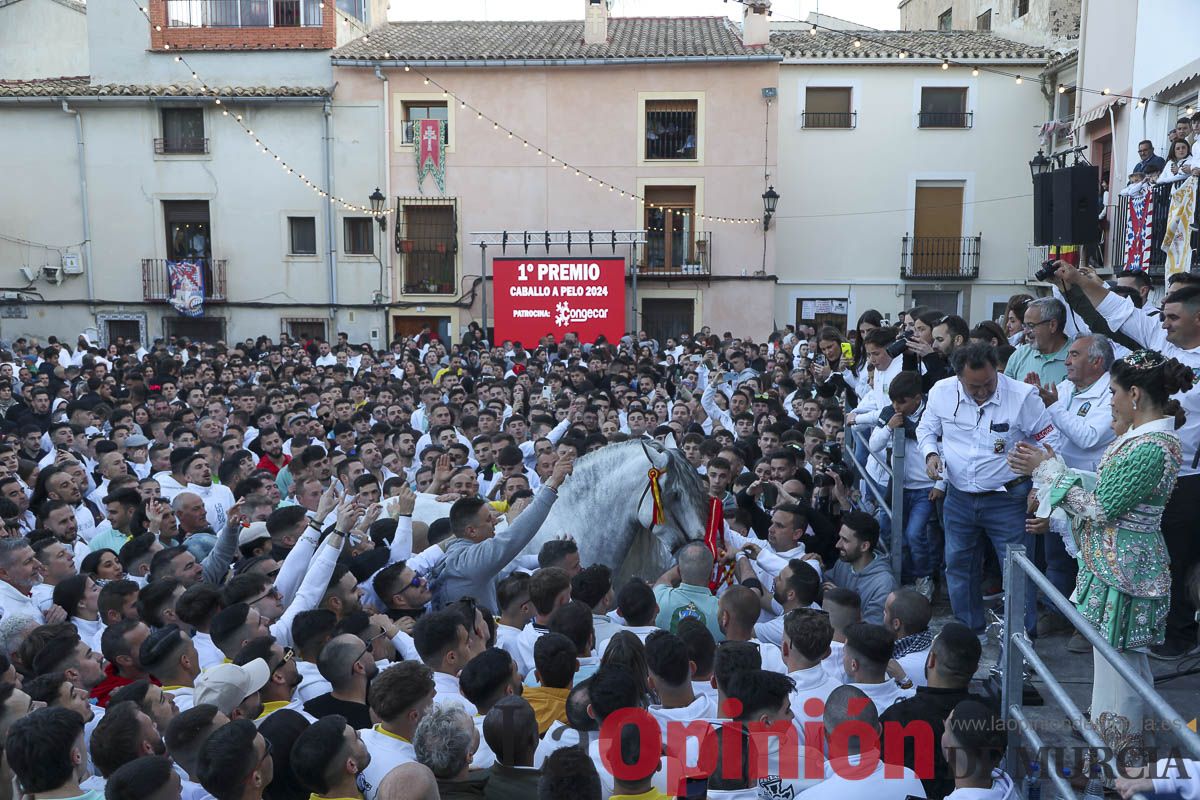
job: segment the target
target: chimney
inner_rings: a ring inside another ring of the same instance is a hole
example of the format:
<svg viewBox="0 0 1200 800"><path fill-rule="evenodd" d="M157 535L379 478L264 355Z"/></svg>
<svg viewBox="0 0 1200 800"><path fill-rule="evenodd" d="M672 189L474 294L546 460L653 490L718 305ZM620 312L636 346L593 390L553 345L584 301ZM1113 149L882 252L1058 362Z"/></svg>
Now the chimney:
<svg viewBox="0 0 1200 800"><path fill-rule="evenodd" d="M770 0L751 0L744 5L743 29L742 34L743 44L748 47L755 46L763 46L769 44L770 30L768 19L770 11Z"/></svg>
<svg viewBox="0 0 1200 800"><path fill-rule="evenodd" d="M584 30L584 42L588 45L606 45L608 38L608 9L607 0L586 0Z"/></svg>

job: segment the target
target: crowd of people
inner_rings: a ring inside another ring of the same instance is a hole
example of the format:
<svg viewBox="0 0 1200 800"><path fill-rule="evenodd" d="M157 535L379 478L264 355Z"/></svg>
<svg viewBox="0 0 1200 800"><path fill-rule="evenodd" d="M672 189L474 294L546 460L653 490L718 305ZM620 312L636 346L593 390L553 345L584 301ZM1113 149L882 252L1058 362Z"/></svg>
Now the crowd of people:
<svg viewBox="0 0 1200 800"><path fill-rule="evenodd" d="M1005 800L1017 791L1001 764L1008 737L993 702L972 689L986 639L985 602L997 598L1008 547L1024 544L1056 587L1137 670L1148 675L1147 654L1174 659L1197 649L1188 571L1200 558L1188 521L1200 511L1200 388L1200 287L1183 275L1155 310L1148 277L1131 272L1106 285L1089 270L1058 262L1051 297L1012 297L1003 320L976 323L928 308L864 313L851 331L789 327L760 342L705 330L656 342L643 332L614 341L488 342L477 324L456 345L427 331L378 351L346 341L116 342L14 340L0 356L0 739L4 744L0 797L107 800L295 800L736 798L855 797ZM693 530L658 580L619 579L607 563L581 563L578 541L604 530L604 520L578 519L574 532L527 551L561 492L570 491L576 460L608 444L649 437L678 450L708 493L718 537ZM1144 710L1113 668L1097 657L1091 720L1110 745L1140 745ZM1029 591L1024 623L1033 638L1074 630L1052 604ZM1178 770L1155 782L1123 781L1120 790L1197 791ZM954 620L932 626L935 604L948 601ZM889 739L920 722L930 737ZM902 481L903 507L889 508L893 480ZM902 441L904 472L887 469Z"/></svg>

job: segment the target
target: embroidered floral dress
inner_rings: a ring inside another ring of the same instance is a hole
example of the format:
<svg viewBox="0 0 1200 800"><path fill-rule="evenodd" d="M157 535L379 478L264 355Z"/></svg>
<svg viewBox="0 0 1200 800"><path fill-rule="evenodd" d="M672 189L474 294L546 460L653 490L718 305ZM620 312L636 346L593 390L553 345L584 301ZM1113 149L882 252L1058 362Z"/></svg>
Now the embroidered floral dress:
<svg viewBox="0 0 1200 800"><path fill-rule="evenodd" d="M1160 525L1163 510L1175 484L1181 461L1181 447L1171 418L1150 422L1126 432L1107 449L1098 466L1093 491L1087 491L1090 475L1068 469L1059 457L1044 462L1033 475L1043 504L1038 516L1044 516L1048 508L1064 512L1070 518L1078 553L1079 571L1073 599L1078 609L1119 652L1163 643L1169 603L1170 582L1169 563Z"/></svg>

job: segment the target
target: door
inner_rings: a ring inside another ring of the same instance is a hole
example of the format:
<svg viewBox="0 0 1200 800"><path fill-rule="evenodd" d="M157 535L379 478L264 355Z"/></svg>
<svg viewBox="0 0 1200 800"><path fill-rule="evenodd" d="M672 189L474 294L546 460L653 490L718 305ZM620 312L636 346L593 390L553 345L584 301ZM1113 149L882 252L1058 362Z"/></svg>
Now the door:
<svg viewBox="0 0 1200 800"><path fill-rule="evenodd" d="M694 186L651 186L646 188L645 226L647 231L647 241L643 251L644 257L643 271L648 273L671 272L682 272L684 265L695 263L695 235L694 214L696 199Z"/></svg>
<svg viewBox="0 0 1200 800"><path fill-rule="evenodd" d="M959 273L962 245L963 185L947 185L927 186L917 185L916 192L914 235L912 246L912 274L916 276L953 276Z"/></svg>
<svg viewBox="0 0 1200 800"><path fill-rule="evenodd" d="M678 338L681 333L691 333L695 331L694 310L694 301L689 299L644 298L641 303L642 309L641 329L645 330L650 338L657 340L660 344L664 344L667 338Z"/></svg>
<svg viewBox="0 0 1200 800"><path fill-rule="evenodd" d="M166 251L168 261L193 261L201 264L204 280L204 297L212 298L215 287L213 281L211 225L208 201L162 201L166 232Z"/></svg>

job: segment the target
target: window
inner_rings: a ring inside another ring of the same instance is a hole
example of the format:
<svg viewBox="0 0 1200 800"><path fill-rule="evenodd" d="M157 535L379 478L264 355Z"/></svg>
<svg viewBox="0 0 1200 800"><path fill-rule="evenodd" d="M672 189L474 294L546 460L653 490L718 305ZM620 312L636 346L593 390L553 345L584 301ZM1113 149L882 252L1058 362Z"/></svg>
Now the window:
<svg viewBox="0 0 1200 800"><path fill-rule="evenodd" d="M372 218L348 217L344 220L344 237L343 248L345 253L349 255L374 255Z"/></svg>
<svg viewBox="0 0 1200 800"><path fill-rule="evenodd" d="M282 332L294 341L307 342L318 339L325 339L327 332L327 320L320 318L281 318Z"/></svg>
<svg viewBox="0 0 1200 800"><path fill-rule="evenodd" d="M959 314L959 301L960 293L956 291L934 291L914 290L912 294L912 301L914 306L924 306L941 312L946 315Z"/></svg>
<svg viewBox="0 0 1200 800"><path fill-rule="evenodd" d="M1021 17L1025 15L1029 12L1029 0L1014 0L1014 17Z"/></svg>
<svg viewBox="0 0 1200 800"><path fill-rule="evenodd" d="M645 104L645 160L685 159L697 159L698 105L697 100L647 100Z"/></svg>
<svg viewBox="0 0 1200 800"><path fill-rule="evenodd" d="M685 273L692 274L699 271L691 268L702 261L697 252L697 233L695 227L696 188L692 186L647 186L646 190L645 227L647 231L647 239L643 253L643 263L639 270L647 274L664 273Z"/></svg>
<svg viewBox="0 0 1200 800"><path fill-rule="evenodd" d="M207 152L207 141L205 137L203 108L164 108L161 112L163 137L155 141L157 154L202 154Z"/></svg>
<svg viewBox="0 0 1200 800"><path fill-rule="evenodd" d="M988 9L977 17L976 26L976 31L986 32L990 32L992 28L992 10Z"/></svg>
<svg viewBox="0 0 1200 800"><path fill-rule="evenodd" d="M1062 122L1071 122L1074 118L1076 93L1076 87L1070 86L1064 91L1056 95L1056 114L1055 119Z"/></svg>
<svg viewBox="0 0 1200 800"><path fill-rule="evenodd" d="M970 128L972 123L972 114L967 111L967 87L921 87L921 107L919 115L919 127L924 128Z"/></svg>
<svg viewBox="0 0 1200 800"><path fill-rule="evenodd" d="M422 202L420 198L411 198L403 202L403 211L396 237L397 250L403 257L403 292L413 294L452 294L455 290L457 239L456 208L454 204Z"/></svg>
<svg viewBox="0 0 1200 800"><path fill-rule="evenodd" d="M804 128L853 128L856 124L856 116L851 109L852 90L848 87L806 87L805 107L802 124Z"/></svg>
<svg viewBox="0 0 1200 800"><path fill-rule="evenodd" d="M952 9L948 9L938 16L937 29L939 31L952 31Z"/></svg>
<svg viewBox="0 0 1200 800"><path fill-rule="evenodd" d="M293 255L316 255L317 251L316 238L316 221L314 217L288 217L289 241L288 254Z"/></svg>
<svg viewBox="0 0 1200 800"><path fill-rule="evenodd" d="M403 144L413 144L415 139L418 120L435 119L443 121L442 132L443 143L449 143L448 126L448 107L446 102L421 101L403 103L404 115L402 138Z"/></svg>

